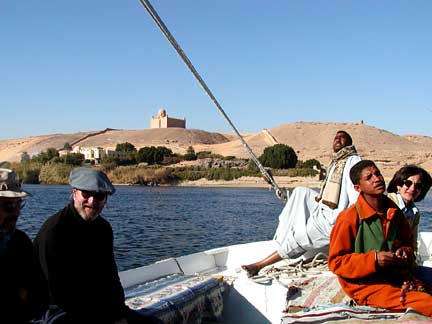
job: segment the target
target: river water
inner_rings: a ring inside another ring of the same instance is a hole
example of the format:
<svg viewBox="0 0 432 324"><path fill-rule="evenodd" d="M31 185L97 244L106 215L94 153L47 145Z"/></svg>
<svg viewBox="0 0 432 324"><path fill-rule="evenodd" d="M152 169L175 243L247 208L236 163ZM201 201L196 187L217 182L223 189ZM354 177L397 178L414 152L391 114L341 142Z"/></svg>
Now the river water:
<svg viewBox="0 0 432 324"><path fill-rule="evenodd" d="M277 199L273 192L263 188L214 188L182 187L151 187L117 186L115 194L110 197L102 214L112 225L115 239L114 243L116 260L120 271L152 263L165 258L179 256L218 247L261 240L268 240L272 238L278 223L278 216L283 207L282 202ZM22 212L17 226L25 232L33 239L43 222L50 216L65 206L70 198L71 188L67 186L25 185L24 189L32 194ZM418 205L423 214L419 230L432 232L432 192Z"/></svg>

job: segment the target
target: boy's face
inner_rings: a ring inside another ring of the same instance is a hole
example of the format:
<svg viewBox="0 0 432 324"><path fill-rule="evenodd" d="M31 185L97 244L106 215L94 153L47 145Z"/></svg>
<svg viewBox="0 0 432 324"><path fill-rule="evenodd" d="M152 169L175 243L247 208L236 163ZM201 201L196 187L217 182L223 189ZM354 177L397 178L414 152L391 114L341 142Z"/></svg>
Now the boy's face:
<svg viewBox="0 0 432 324"><path fill-rule="evenodd" d="M385 189L385 183L384 179L379 170L376 167L370 166L365 168L361 172L360 177L359 184L354 185L355 190L359 192L359 193L363 193L369 195L380 195L384 193Z"/></svg>

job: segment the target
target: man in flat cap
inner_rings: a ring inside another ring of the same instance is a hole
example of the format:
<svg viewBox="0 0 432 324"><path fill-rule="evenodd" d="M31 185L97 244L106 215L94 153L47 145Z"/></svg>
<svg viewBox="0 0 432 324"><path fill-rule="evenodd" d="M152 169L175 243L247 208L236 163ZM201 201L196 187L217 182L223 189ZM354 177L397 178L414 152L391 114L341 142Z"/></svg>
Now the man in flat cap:
<svg viewBox="0 0 432 324"><path fill-rule="evenodd" d="M0 323L28 323L30 320L41 316L45 309L48 297L46 283L38 263L34 255L32 243L29 237L22 231L16 228L16 224L24 203L23 199L28 195L23 190L15 172L9 169L0 168L0 287Z"/></svg>
<svg viewBox="0 0 432 324"><path fill-rule="evenodd" d="M70 172L70 184L72 188L72 200L64 209L47 219L41 228L34 242L37 254L50 289L51 304L56 305L66 312L67 323L142 323L149 322L135 313L126 306L124 293L119 278L113 250L113 232L109 222L102 217L101 213L107 201L109 195L113 194L116 190L104 172L95 169L79 167Z"/></svg>

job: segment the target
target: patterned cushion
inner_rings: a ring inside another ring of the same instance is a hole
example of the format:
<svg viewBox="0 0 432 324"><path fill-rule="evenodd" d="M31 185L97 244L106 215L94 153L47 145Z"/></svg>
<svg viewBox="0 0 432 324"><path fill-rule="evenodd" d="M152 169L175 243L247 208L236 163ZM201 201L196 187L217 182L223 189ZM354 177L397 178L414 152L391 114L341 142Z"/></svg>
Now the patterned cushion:
<svg viewBox="0 0 432 324"><path fill-rule="evenodd" d="M165 323L204 323L210 321L220 321L222 316L223 304L222 293L224 289L223 279L204 276L197 276L174 274L163 278L126 289L126 304L132 309L147 315L151 315L157 317Z"/></svg>

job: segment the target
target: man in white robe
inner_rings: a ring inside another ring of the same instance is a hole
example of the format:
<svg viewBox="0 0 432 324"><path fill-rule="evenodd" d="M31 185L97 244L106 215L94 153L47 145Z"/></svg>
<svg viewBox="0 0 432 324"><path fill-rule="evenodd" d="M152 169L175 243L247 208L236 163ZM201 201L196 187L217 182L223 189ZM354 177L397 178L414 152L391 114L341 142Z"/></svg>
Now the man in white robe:
<svg viewBox="0 0 432 324"><path fill-rule="evenodd" d="M274 239L278 246L277 250L262 260L242 267L250 276L254 276L264 267L286 258L296 258L306 253L328 246L331 230L339 213L357 200L358 192L355 191L349 176L351 167L361 160L352 144L351 136L346 131L337 131L333 141L333 155L326 177L319 193L313 189L302 187L295 187L279 217L279 224Z"/></svg>

